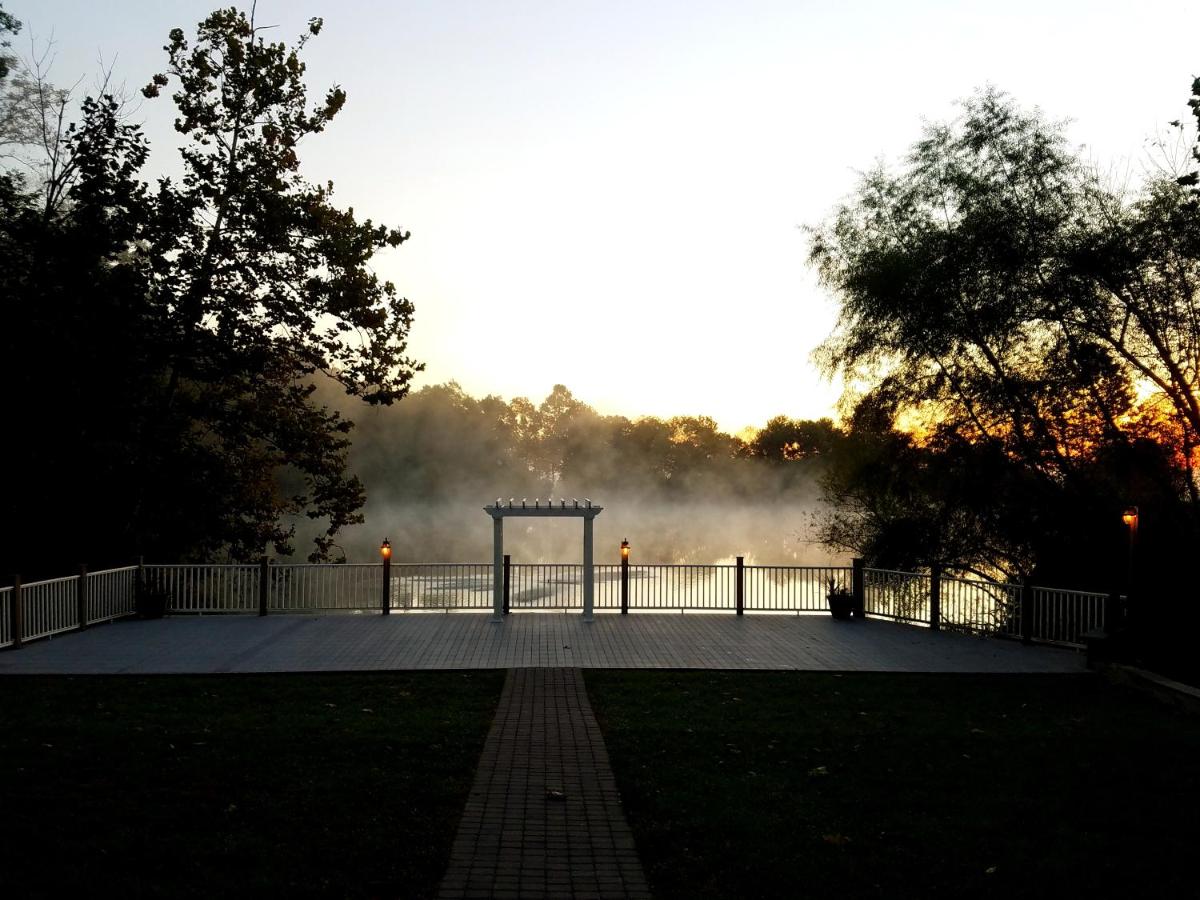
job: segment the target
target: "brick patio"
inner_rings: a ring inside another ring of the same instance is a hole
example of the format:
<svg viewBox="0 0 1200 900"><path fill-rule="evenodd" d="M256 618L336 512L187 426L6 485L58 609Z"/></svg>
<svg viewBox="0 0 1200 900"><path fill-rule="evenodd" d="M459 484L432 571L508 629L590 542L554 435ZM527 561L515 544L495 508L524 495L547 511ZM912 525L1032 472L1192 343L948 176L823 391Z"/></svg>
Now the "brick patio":
<svg viewBox="0 0 1200 900"><path fill-rule="evenodd" d="M156 621L123 621L28 644L20 650L0 650L0 673L193 673L562 667L750 669L1006 673L1077 672L1085 669L1082 652L943 633L877 620L838 622L827 616L604 614L588 625L576 614L513 614L499 624L481 614L336 615L330 616L178 616Z"/></svg>

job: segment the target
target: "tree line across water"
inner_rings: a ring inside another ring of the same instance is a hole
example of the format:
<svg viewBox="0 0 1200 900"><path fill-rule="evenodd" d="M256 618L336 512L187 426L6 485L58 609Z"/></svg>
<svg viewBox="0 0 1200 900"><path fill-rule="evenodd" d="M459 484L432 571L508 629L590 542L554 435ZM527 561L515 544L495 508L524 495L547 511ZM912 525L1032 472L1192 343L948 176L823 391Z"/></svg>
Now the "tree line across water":
<svg viewBox="0 0 1200 900"><path fill-rule="evenodd" d="M338 87L310 103L300 51L322 28L318 19L294 46L267 42L250 15L223 9L203 20L193 37L176 28L168 37L165 68L143 91L149 103L170 90L182 147L182 176L150 180L143 174L151 148L110 91L75 102L6 50L0 72L0 243L9 483L2 497L0 563L8 572L61 570L65 544L95 563L131 558L240 558L309 551L314 560L341 556L366 512L373 526L401 507L493 498L497 488L529 497L595 495L686 506L702 496L725 504L820 509L805 531L788 519L776 531L887 567L947 569L1101 590L1121 586L1170 617L1196 605L1190 559L1200 541L1200 152L1192 119L1200 120L1200 79L1141 178L1115 185L1082 158L1060 125L989 88L964 101L954 121L928 125L900 164L869 170L849 197L809 233L810 261L841 307L840 321L816 356L826 371L862 388L846 394L840 423L774 419L752 436L725 435L705 416L636 419L599 415L559 386L542 402L471 397L449 384L406 395L420 364L405 355L414 306L367 266L373 254L401 246L408 235L336 207L331 184L312 184L299 176L299 142L328 128L347 98ZM1139 543L1131 557L1122 511L1139 508ZM665 541L662 555L687 558L683 542ZM0 40L20 26L0 9Z"/></svg>
<svg viewBox="0 0 1200 900"><path fill-rule="evenodd" d="M348 463L366 486L365 525L348 530L342 546L349 559L373 558L381 536L390 535L398 561L488 561L491 553L491 524L480 507L495 500L535 503L535 498L589 499L606 509L596 520L596 540L602 560L613 556L623 537L635 544L635 561L662 563L710 563L742 554L767 563L828 562L830 555L817 538L818 481L845 435L829 420L799 421L780 415L752 436L730 435L707 416L641 417L602 415L559 384L539 403L525 398L473 397L453 383L422 388L394 407L358 415ZM509 545L517 562L567 562L580 559L578 523L531 521L510 524Z"/></svg>

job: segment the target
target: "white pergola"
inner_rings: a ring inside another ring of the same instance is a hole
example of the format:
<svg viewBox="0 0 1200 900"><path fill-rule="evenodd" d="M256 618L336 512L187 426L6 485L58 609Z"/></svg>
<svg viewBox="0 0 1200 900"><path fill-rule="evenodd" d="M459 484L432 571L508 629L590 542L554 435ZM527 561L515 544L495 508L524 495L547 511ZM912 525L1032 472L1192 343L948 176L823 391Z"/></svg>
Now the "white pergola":
<svg viewBox="0 0 1200 900"><path fill-rule="evenodd" d="M592 621L594 604L593 519L602 511L602 507L593 506L589 498L582 501L560 499L557 505L552 499L543 500L536 499L530 504L524 499L519 504L510 499L506 505L499 498L494 505L485 506L483 510L493 518L494 550L493 621L503 621L503 521L505 517L574 517L583 519L583 617L585 621Z"/></svg>

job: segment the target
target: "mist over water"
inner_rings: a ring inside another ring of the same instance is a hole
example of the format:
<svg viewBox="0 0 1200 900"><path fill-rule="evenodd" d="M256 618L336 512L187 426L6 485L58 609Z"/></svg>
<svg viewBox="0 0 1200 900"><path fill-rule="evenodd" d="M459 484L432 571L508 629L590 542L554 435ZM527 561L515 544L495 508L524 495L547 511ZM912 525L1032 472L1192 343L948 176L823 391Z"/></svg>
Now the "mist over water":
<svg viewBox="0 0 1200 900"><path fill-rule="evenodd" d="M702 498L684 498L677 502L652 501L599 491L592 504L605 508L594 521L595 562L619 562L619 544L628 538L633 563L732 563L736 555L744 556L748 565L847 565L845 555L832 553L813 539L812 516L818 505L815 500L806 505L789 500L753 502L707 502ZM383 536L391 539L394 562L492 562L492 521L482 508L497 499L493 497L439 502L418 501L391 505L368 504L365 523L348 530L342 543L349 560L374 560ZM574 518L509 518L504 523L504 548L515 563L582 562L582 520Z"/></svg>
<svg viewBox="0 0 1200 900"><path fill-rule="evenodd" d="M559 385L538 405L526 399L472 398L453 383L421 389L390 408L370 408L351 403L325 385L320 399L355 422L348 465L366 487L365 523L344 529L337 541L347 561L375 561L383 538L391 540L394 562L491 563L493 526L483 507L496 501L589 500L604 509L594 520L595 561L618 563L620 541L630 540L633 563L722 563L743 555L749 565L841 565L846 559L817 543L814 517L822 513L819 480L824 464L819 449L804 459L785 458L720 431L709 417L684 415L667 420L600 415ZM574 518L510 518L504 524L505 550L517 564L582 562L582 521ZM297 522L297 549L303 551L313 523Z"/></svg>

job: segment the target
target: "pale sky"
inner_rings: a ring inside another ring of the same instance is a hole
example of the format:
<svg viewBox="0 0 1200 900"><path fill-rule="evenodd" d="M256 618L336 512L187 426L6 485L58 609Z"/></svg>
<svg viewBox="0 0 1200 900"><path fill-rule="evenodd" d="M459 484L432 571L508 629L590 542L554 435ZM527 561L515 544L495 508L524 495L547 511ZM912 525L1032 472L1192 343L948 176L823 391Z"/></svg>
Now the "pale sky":
<svg viewBox="0 0 1200 900"><path fill-rule="evenodd" d="M1070 138L1104 166L1141 171L1147 139L1185 111L1191 80L1200 70L1196 2L801 2L677 0L516 2L259 0L258 23L280 25L269 38L292 42L312 15L325 17L325 29L305 50L311 97L341 83L349 103L327 132L300 148L305 173L314 181L334 180L340 203L367 217L412 231L411 241L376 258L374 268L417 305L410 352L428 366L418 385L456 380L470 393L543 398L557 382L603 412L630 415L709 414L730 431L778 414L810 418L831 414L838 391L813 370L808 354L831 330L836 310L805 265L806 243L798 225L819 223L877 158L897 159L920 133L921 120L952 116L954 102L989 82L1056 118L1071 118ZM179 25L188 35L219 0L3 0L3 7L25 23L19 48L28 53L28 33L56 38L55 80L62 85L95 75L101 55L134 92L165 66L166 32ZM138 110L153 145L149 173L174 170L173 106L165 95Z"/></svg>

